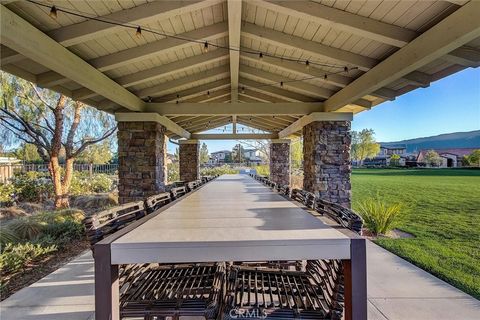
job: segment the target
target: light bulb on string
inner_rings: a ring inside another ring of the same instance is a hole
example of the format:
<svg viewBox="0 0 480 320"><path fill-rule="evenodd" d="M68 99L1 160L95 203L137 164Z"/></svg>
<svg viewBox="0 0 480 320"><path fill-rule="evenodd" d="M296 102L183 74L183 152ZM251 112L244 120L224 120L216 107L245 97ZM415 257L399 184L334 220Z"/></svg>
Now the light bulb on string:
<svg viewBox="0 0 480 320"><path fill-rule="evenodd" d="M259 54L259 59L263 59L263 54L261 51Z"/></svg>
<svg viewBox="0 0 480 320"><path fill-rule="evenodd" d="M307 70L309 70L310 66L310 64L309 60L306 60L305 65Z"/></svg>
<svg viewBox="0 0 480 320"><path fill-rule="evenodd" d="M205 54L206 53L207 53L209 49L209 45L207 41L204 43L204 50L203 48Z"/></svg>
<svg viewBox="0 0 480 320"><path fill-rule="evenodd" d="M139 38L142 36L142 30L140 26L138 26L136 30L136 37Z"/></svg>
<svg viewBox="0 0 480 320"><path fill-rule="evenodd" d="M283 81L280 82L280 87L284 88L283 87Z"/></svg>
<svg viewBox="0 0 480 320"><path fill-rule="evenodd" d="M52 18L56 19L57 17L57 10L56 6L52 6L50 10L49 16Z"/></svg>
<svg viewBox="0 0 480 320"><path fill-rule="evenodd" d="M328 79L328 75L326 73L324 76L324 80L327 80Z"/></svg>

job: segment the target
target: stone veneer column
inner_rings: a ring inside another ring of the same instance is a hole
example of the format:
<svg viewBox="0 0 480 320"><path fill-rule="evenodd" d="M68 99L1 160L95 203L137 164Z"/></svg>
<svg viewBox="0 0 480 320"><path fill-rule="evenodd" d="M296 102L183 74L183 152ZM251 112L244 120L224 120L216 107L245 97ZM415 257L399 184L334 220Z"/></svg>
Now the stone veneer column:
<svg viewBox="0 0 480 320"><path fill-rule="evenodd" d="M303 188L328 201L338 203L346 207L350 208L351 204L351 187L350 176L351 172L350 153L351 138L350 127L350 121L319 121L308 124L303 128L304 176Z"/></svg>
<svg viewBox="0 0 480 320"><path fill-rule="evenodd" d="M270 180L282 186L286 185L290 186L291 172L290 167L291 163L290 158L290 140L284 139L286 140L280 139L282 140L271 140L270 147L270 159L269 163L270 171Z"/></svg>
<svg viewBox="0 0 480 320"><path fill-rule="evenodd" d="M179 140L179 172L181 181L191 181L200 179L200 163L199 154L200 146L198 140Z"/></svg>
<svg viewBox="0 0 480 320"><path fill-rule="evenodd" d="M164 191L166 179L165 170L165 127L155 122L118 122L118 151L119 165L118 169L119 177L119 203L125 203L133 201L143 200L151 195L159 193Z"/></svg>

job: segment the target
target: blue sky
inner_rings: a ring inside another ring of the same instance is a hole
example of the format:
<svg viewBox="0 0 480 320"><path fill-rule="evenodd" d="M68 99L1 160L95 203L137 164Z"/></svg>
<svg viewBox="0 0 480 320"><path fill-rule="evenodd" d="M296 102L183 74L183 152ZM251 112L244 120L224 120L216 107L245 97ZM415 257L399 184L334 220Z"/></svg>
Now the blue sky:
<svg viewBox="0 0 480 320"><path fill-rule="evenodd" d="M352 130L360 130L366 128L374 129L377 141L386 142L434 135L453 132L464 131L480 130L480 68L474 69L470 68L441 80L432 83L430 87L418 89L399 97L394 101L384 103L373 108L355 115L352 125ZM220 140L216 141L206 141L210 152L226 149L231 149L238 141ZM173 153L176 147L169 142L168 151Z"/></svg>

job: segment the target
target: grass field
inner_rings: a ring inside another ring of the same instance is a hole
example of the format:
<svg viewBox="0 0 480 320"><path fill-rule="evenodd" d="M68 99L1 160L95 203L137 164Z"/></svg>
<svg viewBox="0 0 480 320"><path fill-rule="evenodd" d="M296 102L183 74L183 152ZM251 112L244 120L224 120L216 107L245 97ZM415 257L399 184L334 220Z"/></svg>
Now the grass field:
<svg viewBox="0 0 480 320"><path fill-rule="evenodd" d="M397 228L412 234L416 238L404 239L383 239L377 240L378 244L466 292L480 299L480 170L452 169L354 169L352 176L353 208L362 200L371 196L380 198L389 203L401 203L404 207Z"/></svg>

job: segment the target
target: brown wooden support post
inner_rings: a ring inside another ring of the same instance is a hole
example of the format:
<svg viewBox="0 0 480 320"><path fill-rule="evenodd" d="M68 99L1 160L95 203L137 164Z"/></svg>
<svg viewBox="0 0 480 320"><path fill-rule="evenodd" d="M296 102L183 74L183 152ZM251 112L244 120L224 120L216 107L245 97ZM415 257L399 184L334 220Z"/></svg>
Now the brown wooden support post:
<svg viewBox="0 0 480 320"><path fill-rule="evenodd" d="M367 320L367 277L366 254L366 243L364 238L351 238L351 252L350 260L343 260L345 283L345 320Z"/></svg>
<svg viewBox="0 0 480 320"><path fill-rule="evenodd" d="M100 242L95 245L94 255L95 265L95 320L120 320L119 291L119 284L118 265L111 265L111 256L110 243L104 243Z"/></svg>

